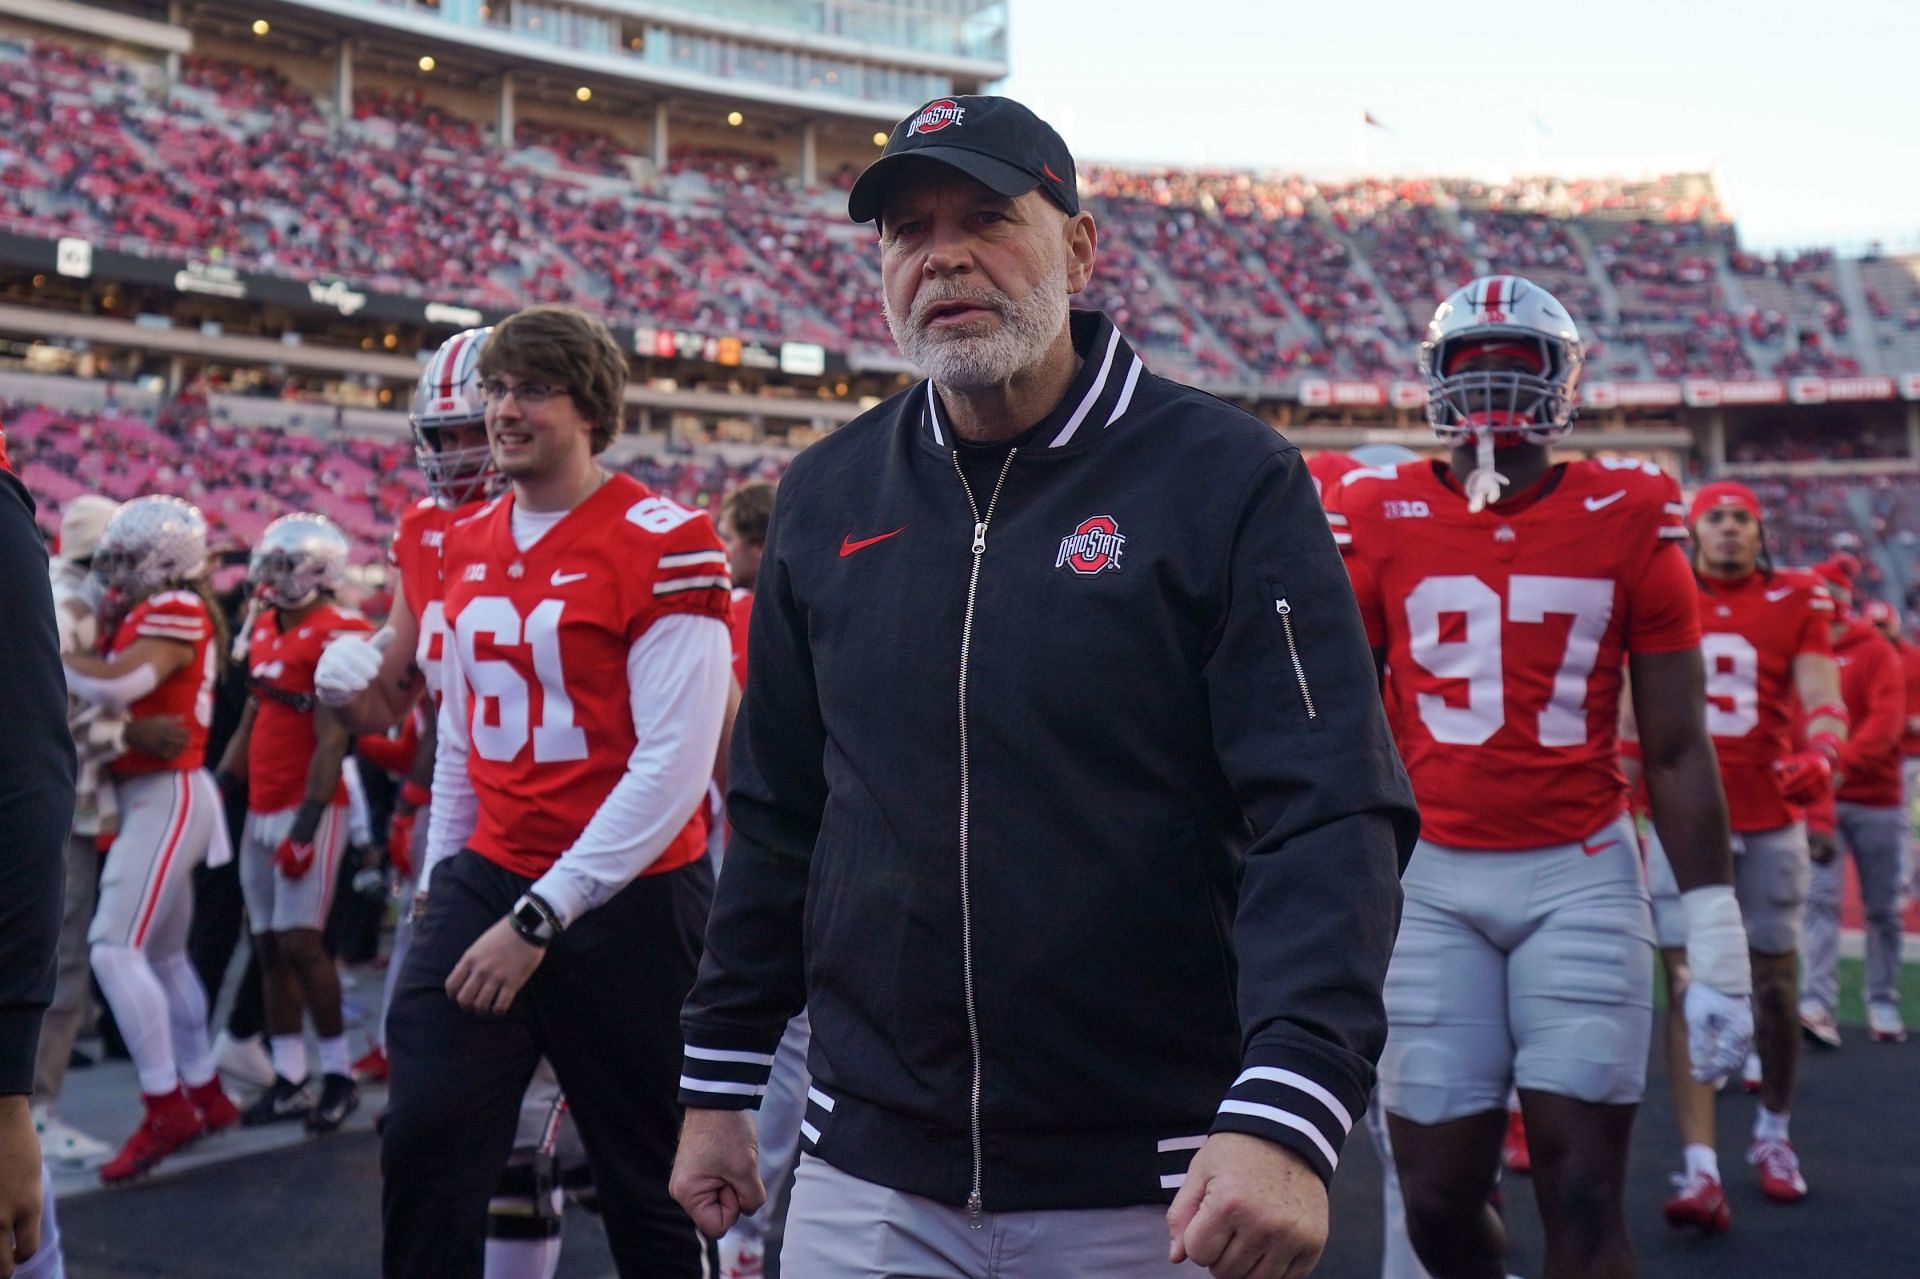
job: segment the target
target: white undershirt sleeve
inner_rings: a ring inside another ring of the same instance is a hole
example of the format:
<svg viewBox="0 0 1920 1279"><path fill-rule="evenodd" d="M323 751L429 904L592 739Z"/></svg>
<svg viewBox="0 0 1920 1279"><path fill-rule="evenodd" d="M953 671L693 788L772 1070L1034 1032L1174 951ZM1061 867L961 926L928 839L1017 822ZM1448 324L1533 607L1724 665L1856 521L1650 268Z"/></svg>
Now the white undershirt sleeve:
<svg viewBox="0 0 1920 1279"><path fill-rule="evenodd" d="M467 707L467 687L455 639L450 633L445 641L441 672L441 704L438 718L427 844L417 872L416 892L427 892L432 867L465 846L477 823L479 804L467 770L470 747Z"/></svg>
<svg viewBox="0 0 1920 1279"><path fill-rule="evenodd" d="M623 778L615 785L577 840L532 888L566 924L604 902L638 876L662 854L703 802L722 728L731 669L730 629L719 618L674 613L654 623L632 644L626 664L636 742ZM437 762L434 795L436 830L439 822L440 777Z"/></svg>
<svg viewBox="0 0 1920 1279"><path fill-rule="evenodd" d="M93 677L79 672L68 666L65 670L68 691L71 695L114 711L122 711L154 690L159 682L153 666L144 663L122 675L110 678Z"/></svg>

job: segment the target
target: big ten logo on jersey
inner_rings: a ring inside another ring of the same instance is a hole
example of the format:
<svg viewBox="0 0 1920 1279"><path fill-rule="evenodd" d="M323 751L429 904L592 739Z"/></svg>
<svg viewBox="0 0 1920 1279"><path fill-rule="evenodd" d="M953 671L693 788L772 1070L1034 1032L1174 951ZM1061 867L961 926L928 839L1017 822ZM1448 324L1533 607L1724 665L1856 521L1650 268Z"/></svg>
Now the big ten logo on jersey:
<svg viewBox="0 0 1920 1279"><path fill-rule="evenodd" d="M1509 657L1517 669L1554 663L1550 697L1536 718L1536 740L1544 747L1576 747L1588 742L1588 684L1612 615L1616 585L1611 580L1518 574L1509 578L1506 598L1475 575L1445 575L1425 578L1404 598L1409 648L1413 661L1434 680L1465 681L1465 699L1426 690L1416 694L1419 717L1438 743L1484 745L1508 720ZM1564 648L1555 655L1544 646L1558 625L1549 618L1569 618ZM1542 626L1539 632L1515 631L1510 654L1502 621ZM1527 688L1544 681L1525 680Z"/></svg>
<svg viewBox="0 0 1920 1279"><path fill-rule="evenodd" d="M542 600L523 618L513 601L500 595L475 597L462 608L455 623L455 638L474 702L471 720L473 749L487 760L506 763L515 759L531 738L534 763L556 763L585 759L589 754L585 731L575 723L575 710L563 667L560 626L566 603L557 599ZM530 665L541 696L537 714L531 703L532 685L521 672ZM484 636L484 651L502 656L481 656Z"/></svg>
<svg viewBox="0 0 1920 1279"><path fill-rule="evenodd" d="M481 561L467 565L463 575L463 581L474 582L485 581L487 573L487 565Z"/></svg>
<svg viewBox="0 0 1920 1279"><path fill-rule="evenodd" d="M1387 520L1429 517L1431 513L1428 503L1422 500L1396 500L1382 501L1382 514Z"/></svg>

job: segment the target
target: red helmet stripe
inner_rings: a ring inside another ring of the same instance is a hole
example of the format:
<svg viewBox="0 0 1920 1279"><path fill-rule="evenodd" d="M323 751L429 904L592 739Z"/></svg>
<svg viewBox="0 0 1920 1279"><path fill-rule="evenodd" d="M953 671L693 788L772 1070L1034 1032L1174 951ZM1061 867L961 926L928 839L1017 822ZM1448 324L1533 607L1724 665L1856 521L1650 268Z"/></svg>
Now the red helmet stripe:
<svg viewBox="0 0 1920 1279"><path fill-rule="evenodd" d="M1484 310L1495 311L1500 310L1500 301L1505 277L1499 276L1494 276L1489 281L1483 306Z"/></svg>
<svg viewBox="0 0 1920 1279"><path fill-rule="evenodd" d="M450 349L444 351L445 359L441 372L439 394L444 398L452 395L454 381L454 371L458 366L461 353L471 340L470 333L463 332L454 339Z"/></svg>

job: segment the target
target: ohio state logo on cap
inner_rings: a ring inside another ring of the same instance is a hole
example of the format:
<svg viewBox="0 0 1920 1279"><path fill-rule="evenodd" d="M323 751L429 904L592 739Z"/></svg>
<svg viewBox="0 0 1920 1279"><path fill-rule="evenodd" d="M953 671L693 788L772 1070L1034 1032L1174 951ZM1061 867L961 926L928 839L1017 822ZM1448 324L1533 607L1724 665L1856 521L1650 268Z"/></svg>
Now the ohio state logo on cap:
<svg viewBox="0 0 1920 1279"><path fill-rule="evenodd" d="M1081 522L1073 533L1062 539L1056 557L1055 569L1068 568L1078 575L1092 575L1108 570L1121 571L1121 561L1127 538L1118 532L1116 521L1109 515L1095 515Z"/></svg>
<svg viewBox="0 0 1920 1279"><path fill-rule="evenodd" d="M958 106L952 99L942 99L927 104L911 123L907 131L908 136L936 132L948 126L962 124L966 108Z"/></svg>

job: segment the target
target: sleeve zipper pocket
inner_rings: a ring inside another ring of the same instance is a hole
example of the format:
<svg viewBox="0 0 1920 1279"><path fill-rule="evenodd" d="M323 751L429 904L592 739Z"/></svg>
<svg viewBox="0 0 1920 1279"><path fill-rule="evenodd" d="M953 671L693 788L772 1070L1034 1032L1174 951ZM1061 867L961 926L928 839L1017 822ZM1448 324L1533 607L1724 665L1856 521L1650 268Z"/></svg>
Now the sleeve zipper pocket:
<svg viewBox="0 0 1920 1279"><path fill-rule="evenodd" d="M1277 594L1275 598L1275 609L1280 620L1288 656L1295 674L1304 707L1309 721L1317 721L1317 713L1302 659L1297 645L1293 622L1293 608L1285 595Z"/></svg>

